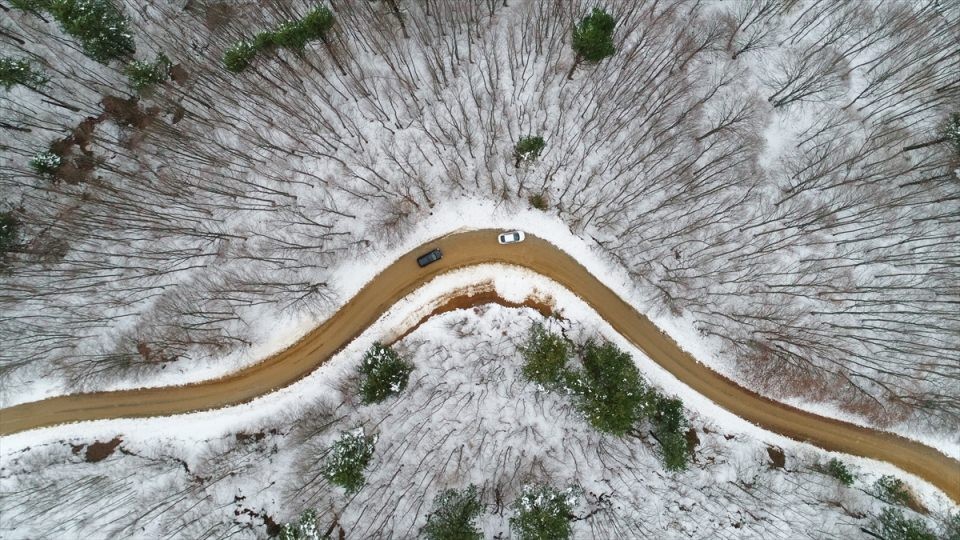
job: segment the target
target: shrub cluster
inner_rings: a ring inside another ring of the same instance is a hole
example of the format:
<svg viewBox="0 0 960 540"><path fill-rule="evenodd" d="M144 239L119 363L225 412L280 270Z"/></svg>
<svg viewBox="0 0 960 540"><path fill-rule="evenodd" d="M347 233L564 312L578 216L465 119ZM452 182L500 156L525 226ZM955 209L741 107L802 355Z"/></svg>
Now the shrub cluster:
<svg viewBox="0 0 960 540"><path fill-rule="evenodd" d="M258 33L252 41L244 40L237 43L225 51L223 61L226 69L231 72L236 73L241 72L249 66L253 59L259 52L278 47L299 52L303 50L307 43L318 40L326 41L327 35L334 25L335 20L333 14L328 8L321 6L312 10L304 17L296 21L290 21L282 23L273 30Z"/></svg>
<svg viewBox="0 0 960 540"><path fill-rule="evenodd" d="M628 354L609 342L588 341L581 351L580 358L583 369L578 371L568 365L571 349L563 336L551 332L538 324L533 326L525 344L519 348L524 360L522 372L526 379L548 389L563 390L576 396L578 408L595 429L621 437L631 431L640 420L647 419L654 425L656 437L660 443L663 461L668 470L681 470L686 467L688 456L685 434L688 425L680 399L669 398L648 387Z"/></svg>
<svg viewBox="0 0 960 540"><path fill-rule="evenodd" d="M17 59L10 57L0 57L0 83L6 91L18 84L35 89L44 85L49 79L33 69L28 61L23 59Z"/></svg>
<svg viewBox="0 0 960 540"><path fill-rule="evenodd" d="M843 462L833 457L826 465L825 470L829 475L837 479L844 485L848 487L852 485L855 479L854 475Z"/></svg>
<svg viewBox="0 0 960 540"><path fill-rule="evenodd" d="M450 489L443 491L435 498L433 507L423 531L423 536L429 540L481 540L482 534L475 522L476 518L483 512L483 506L479 499L476 486L472 484L461 491Z"/></svg>
<svg viewBox="0 0 960 540"><path fill-rule="evenodd" d="M55 173L62 163L62 158L57 154L50 151L43 151L36 154L29 162L29 166L38 174L44 176L51 176Z"/></svg>
<svg viewBox="0 0 960 540"><path fill-rule="evenodd" d="M168 80L172 64L166 55L160 53L154 62L132 61L125 70L131 86L139 92L154 85L161 84Z"/></svg>
<svg viewBox="0 0 960 540"><path fill-rule="evenodd" d="M318 540L322 537L317 525L317 516L315 510L309 509L301 514L297 522L284 524L280 531L278 536L279 540Z"/></svg>
<svg viewBox="0 0 960 540"><path fill-rule="evenodd" d="M878 523L880 531L880 536L885 540L937 540L937 536L928 528L924 522L918 519L909 519L904 516L903 512L897 509L889 508L885 508L881 513L878 519Z"/></svg>
<svg viewBox="0 0 960 540"><path fill-rule="evenodd" d="M49 4L48 11L57 21L65 33L79 40L86 55L99 62L106 64L113 60L128 57L134 54L135 48L133 37L127 27L127 20L123 13L108 0L52 0Z"/></svg>
<svg viewBox="0 0 960 540"><path fill-rule="evenodd" d="M911 497L904 484L900 479L890 475L884 475L875 481L873 487L874 495L882 500L891 504L895 504L904 505L910 502Z"/></svg>
<svg viewBox="0 0 960 540"><path fill-rule="evenodd" d="M545 142L542 136L527 136L520 139L515 145L514 150L515 167L519 167L522 162L531 162L536 160L540 155L545 147Z"/></svg>
<svg viewBox="0 0 960 540"><path fill-rule="evenodd" d="M348 494L359 490L365 483L364 471L372 459L376 437L364 435L361 427L350 433L344 433L332 446L321 471L328 481L345 489Z"/></svg>
<svg viewBox="0 0 960 540"><path fill-rule="evenodd" d="M406 387L413 366L404 360L393 350L379 343L375 343L365 355L360 367L362 378L360 389L362 399L364 403L375 403L400 392Z"/></svg>
<svg viewBox="0 0 960 540"><path fill-rule="evenodd" d="M572 487L562 491L548 485L525 486L519 498L515 500L512 506L515 515L509 519L512 530L520 540L564 540L570 538L572 534L571 520L573 508L579 495L579 490Z"/></svg>

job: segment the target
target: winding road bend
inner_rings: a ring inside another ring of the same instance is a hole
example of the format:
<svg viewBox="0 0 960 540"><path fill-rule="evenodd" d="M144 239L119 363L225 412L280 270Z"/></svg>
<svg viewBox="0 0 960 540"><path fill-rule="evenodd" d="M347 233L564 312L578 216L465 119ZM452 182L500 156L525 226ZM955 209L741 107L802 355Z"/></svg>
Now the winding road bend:
<svg viewBox="0 0 960 540"><path fill-rule="evenodd" d="M317 368L377 320L392 305L433 277L450 270L485 263L503 263L523 267L553 279L590 304L613 328L685 384L732 413L769 431L826 449L888 462L935 485L960 504L960 462L930 447L898 436L815 415L759 396L696 361L650 321L610 290L568 254L542 239L529 235L521 245L499 246L494 230L478 230L447 235L404 255L381 272L333 316L290 347L254 365L225 377L183 386L65 395L0 409L0 435L78 421L181 414L243 403L299 380ZM443 249L443 259L421 270L416 264L415 257L433 247Z"/></svg>

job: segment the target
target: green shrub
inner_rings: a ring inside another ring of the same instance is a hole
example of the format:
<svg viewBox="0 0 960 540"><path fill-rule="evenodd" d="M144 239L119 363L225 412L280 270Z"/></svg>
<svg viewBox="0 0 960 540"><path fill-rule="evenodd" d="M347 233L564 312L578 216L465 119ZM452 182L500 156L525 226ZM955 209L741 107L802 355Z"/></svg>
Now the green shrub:
<svg viewBox="0 0 960 540"><path fill-rule="evenodd" d="M873 488L874 494L879 498L891 504L906 505L910 500L910 495L902 481L898 478L889 475L885 475L875 481Z"/></svg>
<svg viewBox="0 0 960 540"><path fill-rule="evenodd" d="M17 245L20 225L14 214L11 212L0 213L0 259L6 253L10 251Z"/></svg>
<svg viewBox="0 0 960 540"><path fill-rule="evenodd" d="M525 345L519 349L525 361L522 367L522 374L527 379L550 389L563 387L566 383L570 373L567 367L569 351L567 342L563 336L549 331L537 322L531 329Z"/></svg>
<svg viewBox="0 0 960 540"><path fill-rule="evenodd" d="M540 194L532 194L528 199L528 201L533 208L543 211L547 210L548 206L547 200L544 195Z"/></svg>
<svg viewBox="0 0 960 540"><path fill-rule="evenodd" d="M247 68L252 60L257 55L257 48L251 43L247 41L240 41L226 50L223 57L223 61L226 69L231 72L238 73Z"/></svg>
<svg viewBox="0 0 960 540"><path fill-rule="evenodd" d="M17 59L10 57L2 57L0 60L0 83L6 91L18 84L35 89L44 85L49 80L39 72L33 70L29 62L23 59Z"/></svg>
<svg viewBox="0 0 960 540"><path fill-rule="evenodd" d="M908 520L900 510L891 508L885 508L881 513L878 520L882 538L885 540L937 540L936 535L928 528L924 522L918 519Z"/></svg>
<svg viewBox="0 0 960 540"><path fill-rule="evenodd" d="M78 39L85 53L94 60L106 64L113 60L131 56L136 51L133 38L127 27L127 20L121 11L108 0L52 0L49 5L49 12L57 20L64 32Z"/></svg>
<svg viewBox="0 0 960 540"><path fill-rule="evenodd" d="M651 391L654 395L650 400L653 406L652 418L661 447L661 457L666 468L674 472L686 469L688 458L688 450L686 438L686 431L688 427L688 422L685 416L682 401L675 398L667 398ZM644 406L649 410L649 405Z"/></svg>
<svg viewBox="0 0 960 540"><path fill-rule="evenodd" d="M844 485L850 487L856 478L843 462L833 457L827 464L825 468L827 474L837 479Z"/></svg>
<svg viewBox="0 0 960 540"><path fill-rule="evenodd" d="M531 162L536 160L540 155L545 147L545 140L540 136L528 136L520 139L515 145L514 152L515 166L518 168L521 162Z"/></svg>
<svg viewBox="0 0 960 540"><path fill-rule="evenodd" d="M333 444L321 471L328 481L345 489L348 494L358 491L365 483L364 471L372 459L376 438L364 436L362 428L358 428L355 432L342 434L340 438Z"/></svg>
<svg viewBox="0 0 960 540"><path fill-rule="evenodd" d="M335 19L331 11L325 7L318 7L309 12L299 23L303 28L308 40L326 40L329 32L335 23Z"/></svg>
<svg viewBox="0 0 960 540"><path fill-rule="evenodd" d="M644 416L649 405L650 396L645 384L629 355L607 341L599 345L591 340L585 345L583 359L584 370L574 388L580 397L579 407L591 424L598 430L620 436L624 435L640 417Z"/></svg>
<svg viewBox="0 0 960 540"><path fill-rule="evenodd" d="M472 484L465 489L460 491L449 489L442 492L435 499L432 511L423 530L424 536L429 540L479 540L483 537L475 522L476 518L483 512L483 506L480 502L476 486Z"/></svg>
<svg viewBox="0 0 960 540"><path fill-rule="evenodd" d="M510 524L513 531L520 540L561 540L570 538L572 533L571 520L573 518L572 509L579 494L575 488L569 488L562 492L550 486L543 485L539 486L525 486L520 496L512 505L515 515L510 518Z"/></svg>
<svg viewBox="0 0 960 540"><path fill-rule="evenodd" d="M131 86L139 92L151 86L164 83L168 80L170 71L172 64L165 54L159 54L154 62L133 61L127 66L126 71Z"/></svg>
<svg viewBox="0 0 960 540"><path fill-rule="evenodd" d="M37 14L47 11L50 7L50 0L9 0L10 5L16 9Z"/></svg>
<svg viewBox="0 0 960 540"><path fill-rule="evenodd" d="M366 353L359 369L362 376L360 391L364 403L374 403L379 402L391 395L398 394L407 386L409 376L413 369L411 365L405 361L393 350L379 343L375 343Z"/></svg>
<svg viewBox="0 0 960 540"><path fill-rule="evenodd" d="M58 169L62 162L62 158L58 155L49 151L43 151L38 153L30 160L29 165L37 174L45 176L52 176Z"/></svg>
<svg viewBox="0 0 960 540"><path fill-rule="evenodd" d="M613 44L613 34L617 21L603 9L596 7L574 27L572 39L572 46L578 57L591 62L598 62L603 59L614 54L616 50Z"/></svg>
<svg viewBox="0 0 960 540"><path fill-rule="evenodd" d="M283 525L278 536L279 540L318 540L321 536L317 526L317 518L316 513L313 509L308 509L301 514L297 522L288 523Z"/></svg>
<svg viewBox="0 0 960 540"><path fill-rule="evenodd" d="M944 135L953 147L956 154L960 158L960 113L953 113L950 117L944 129Z"/></svg>

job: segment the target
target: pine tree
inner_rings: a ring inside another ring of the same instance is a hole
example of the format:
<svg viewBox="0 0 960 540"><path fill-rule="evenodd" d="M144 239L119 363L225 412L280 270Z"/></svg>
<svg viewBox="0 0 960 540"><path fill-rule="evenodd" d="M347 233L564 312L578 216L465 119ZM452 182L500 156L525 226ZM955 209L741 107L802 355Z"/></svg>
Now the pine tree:
<svg viewBox="0 0 960 540"><path fill-rule="evenodd" d="M10 57L0 57L0 83L6 91L18 84L32 89L36 89L44 85L49 80L39 72L34 70L27 60Z"/></svg>
<svg viewBox="0 0 960 540"><path fill-rule="evenodd" d="M580 493L578 489L572 487L562 491L547 485L524 486L519 498L515 500L512 506L515 514L510 520L511 529L520 540L562 540L570 538L572 533L571 519L573 518L572 510Z"/></svg>
<svg viewBox="0 0 960 540"><path fill-rule="evenodd" d="M227 70L234 73L238 73L247 68L256 55L258 50L253 43L246 41L240 41L225 51L223 58L224 65Z"/></svg>
<svg viewBox="0 0 960 540"><path fill-rule="evenodd" d="M362 377L360 392L364 403L375 403L383 400L402 391L406 386L413 367L401 358L397 352L377 342L366 353L359 369Z"/></svg>
<svg viewBox="0 0 960 540"><path fill-rule="evenodd" d="M882 512L878 519L881 536L884 540L937 540L937 536L928 528L924 522L918 519L909 519L904 516L903 512L897 509L889 508L885 508Z"/></svg>
<svg viewBox="0 0 960 540"><path fill-rule="evenodd" d="M573 73L578 65L583 61L595 63L615 54L616 49L613 43L613 34L616 24L616 19L600 7L594 7L590 14L585 17L574 27L572 37L572 47L576 55L574 63L568 74L568 79L572 79Z"/></svg>
<svg viewBox="0 0 960 540"><path fill-rule="evenodd" d="M833 457L826 465L825 469L828 474L838 480L844 485L849 487L853 484L855 477L843 462Z"/></svg>
<svg viewBox="0 0 960 540"><path fill-rule="evenodd" d="M19 222L14 214L8 211L0 214L0 260L2 260L3 255L11 251L18 244L19 228Z"/></svg>
<svg viewBox="0 0 960 540"><path fill-rule="evenodd" d="M584 347L583 362L584 370L573 388L580 397L579 407L590 423L598 430L620 436L626 434L634 425L637 420L646 414L649 405L650 395L642 378L628 353L623 352L610 342L599 344L591 340Z"/></svg>
<svg viewBox="0 0 960 540"><path fill-rule="evenodd" d="M424 536L429 540L481 540L482 534L475 524L476 519L483 511L483 506L480 502L476 486L472 484L465 489L460 491L449 489L442 492L435 499L432 511L423 530Z"/></svg>
<svg viewBox="0 0 960 540"><path fill-rule="evenodd" d="M297 522L287 523L281 529L278 536L279 540L320 540L321 534L318 529L316 512L311 509L307 509L301 514Z"/></svg>
<svg viewBox="0 0 960 540"><path fill-rule="evenodd" d="M553 389L563 387L568 379L570 373L567 367L569 352L567 343L563 336L549 331L538 323L532 327L526 343L519 349L525 361L522 367L523 377L548 389Z"/></svg>
<svg viewBox="0 0 960 540"><path fill-rule="evenodd" d="M108 0L52 0L49 5L49 12L57 20L64 32L78 39L85 53L94 60L106 64L113 60L129 57L135 53L135 46L133 38L127 27L127 20L123 13Z"/></svg>
<svg viewBox="0 0 960 540"><path fill-rule="evenodd" d="M910 495L901 479L888 475L884 475L875 481L873 488L874 495L883 500L891 504L897 504L904 505L910 502Z"/></svg>
<svg viewBox="0 0 960 540"><path fill-rule="evenodd" d="M955 152L957 158L960 158L960 113L953 113L950 117L944 129L944 136L952 146Z"/></svg>
<svg viewBox="0 0 960 540"><path fill-rule="evenodd" d="M375 437L364 435L361 427L353 432L343 434L332 446L321 472L328 481L345 489L348 494L358 491L365 483L364 471L371 462L375 445Z"/></svg>
<svg viewBox="0 0 960 540"><path fill-rule="evenodd" d="M168 80L170 71L172 64L165 54L159 54L154 62L133 61L127 66L126 71L131 86L139 92L155 85L164 83Z"/></svg>
<svg viewBox="0 0 960 540"><path fill-rule="evenodd" d="M522 161L528 163L536 160L542 152L545 147L545 140L540 136L527 136L520 139L516 144L514 150L515 167L519 167Z"/></svg>

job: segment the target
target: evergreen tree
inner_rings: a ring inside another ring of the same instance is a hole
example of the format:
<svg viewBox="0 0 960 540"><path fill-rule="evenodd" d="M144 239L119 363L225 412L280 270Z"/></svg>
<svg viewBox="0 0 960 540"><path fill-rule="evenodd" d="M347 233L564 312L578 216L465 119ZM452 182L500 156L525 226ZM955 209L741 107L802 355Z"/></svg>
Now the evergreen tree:
<svg viewBox="0 0 960 540"><path fill-rule="evenodd" d="M549 389L561 388L565 385L570 373L567 367L569 353L567 341L560 335L549 331L542 325L538 323L531 328L526 344L519 348L524 361L522 368L522 374L527 379Z"/></svg>
<svg viewBox="0 0 960 540"><path fill-rule="evenodd" d="M520 139L516 144L514 150L515 167L519 167L522 162L531 162L536 160L542 152L545 147L545 140L540 136L527 136Z"/></svg>
<svg viewBox="0 0 960 540"><path fill-rule="evenodd" d="M29 12L36 14L40 14L48 10L50 6L50 0L9 0L10 5L16 9Z"/></svg>
<svg viewBox="0 0 960 540"><path fill-rule="evenodd" d="M476 486L472 484L465 489L460 491L449 489L442 492L435 499L432 511L423 530L424 536L429 540L481 540L482 534L475 524L476 519L483 511L483 506L480 502Z"/></svg>
<svg viewBox="0 0 960 540"><path fill-rule="evenodd" d="M900 479L890 475L884 475L875 481L873 488L874 494L879 498L891 504L906 505L910 500L910 495L902 481Z"/></svg>
<svg viewBox="0 0 960 540"><path fill-rule="evenodd" d="M661 446L661 457L666 468L674 472L686 469L688 458L688 449L685 434L688 427L688 422L685 416L682 401L675 398L669 398L659 395L652 399L655 408L652 419L656 429L657 437Z"/></svg>
<svg viewBox="0 0 960 540"><path fill-rule="evenodd" d="M878 522L881 535L884 540L937 540L936 535L928 528L924 522L918 519L908 520L900 510L891 508L885 508L879 517Z"/></svg>
<svg viewBox="0 0 960 540"><path fill-rule="evenodd" d="M613 34L616 24L614 17L599 7L594 7L590 14L585 17L574 27L572 37L572 46L576 55L574 63L567 77L572 78L573 73L577 66L583 61L595 63L615 54L616 49L613 43Z"/></svg>
<svg viewBox="0 0 960 540"><path fill-rule="evenodd" d="M257 48L251 43L247 41L240 41L226 50L223 57L223 61L226 69L231 72L238 73L247 68L257 53Z"/></svg>
<svg viewBox="0 0 960 540"><path fill-rule="evenodd" d="M8 252L12 251L18 242L19 230L19 222L13 213L8 211L0 214L0 260L2 260L3 255Z"/></svg>
<svg viewBox="0 0 960 540"><path fill-rule="evenodd" d="M161 84L168 80L170 71L172 65L169 59L163 53L159 54L154 62L133 61L127 66L126 71L131 86L139 92L154 85Z"/></svg>
<svg viewBox="0 0 960 540"><path fill-rule="evenodd" d="M571 521L573 517L572 510L579 494L577 488L569 488L561 492L551 486L543 485L539 486L525 486L520 496L512 505L515 515L510 518L510 524L513 531L520 540L562 540L570 538L572 533Z"/></svg>
<svg viewBox="0 0 960 540"><path fill-rule="evenodd" d="M344 433L332 446L322 469L322 473L328 481L345 489L348 494L358 491L365 483L364 471L372 459L376 438L364 436L362 428L358 429L351 433Z"/></svg>
<svg viewBox="0 0 960 540"><path fill-rule="evenodd" d="M580 408L592 425L598 430L620 436L624 435L638 419L647 414L650 403L650 395L643 380L629 355L608 342L598 344L591 340L585 345L583 359L584 370L574 387L580 398Z"/></svg>
<svg viewBox="0 0 960 540"><path fill-rule="evenodd" d="M313 509L308 509L301 514L297 522L293 522L283 525L278 536L279 540L320 540L321 534L317 526L317 518L316 513Z"/></svg>
<svg viewBox="0 0 960 540"><path fill-rule="evenodd" d="M363 403L374 403L379 402L391 395L398 394L407 386L409 376L413 369L411 365L405 361L393 350L379 343L374 344L364 357L359 370L363 377L360 388Z"/></svg>
<svg viewBox="0 0 960 540"><path fill-rule="evenodd" d="M944 129L944 137L952 146L958 158L960 158L960 113L953 113L950 117Z"/></svg>
<svg viewBox="0 0 960 540"><path fill-rule="evenodd" d="M827 464L825 468L826 472L838 480L844 485L849 487L853 484L855 477L843 462L833 457Z"/></svg>
<svg viewBox="0 0 960 540"><path fill-rule="evenodd" d="M133 38L127 27L127 20L121 11L108 0L51 0L48 11L57 20L64 32L78 39L85 53L94 60L106 64L113 60L129 57L135 53L135 46Z"/></svg>
<svg viewBox="0 0 960 540"><path fill-rule="evenodd" d="M35 89L44 85L49 80L39 72L34 70L28 61L23 59L16 59L12 57L0 57L0 83L6 91L18 84L22 85L28 88Z"/></svg>

